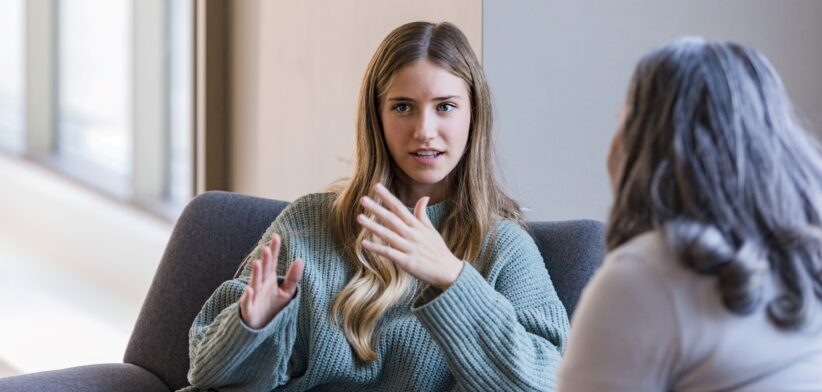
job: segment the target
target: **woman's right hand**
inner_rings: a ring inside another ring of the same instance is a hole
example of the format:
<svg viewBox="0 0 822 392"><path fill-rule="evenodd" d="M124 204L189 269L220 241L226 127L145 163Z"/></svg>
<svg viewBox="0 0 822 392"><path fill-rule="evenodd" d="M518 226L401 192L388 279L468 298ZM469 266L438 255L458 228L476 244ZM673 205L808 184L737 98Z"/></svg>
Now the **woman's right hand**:
<svg viewBox="0 0 822 392"><path fill-rule="evenodd" d="M296 292L297 284L303 274L303 262L298 257L289 268L282 286L278 285L277 266L281 240L278 234L274 234L269 246L263 246L261 259L257 259L252 262L252 271L248 286L240 299L240 310L242 319L251 329L260 329L269 323L291 300Z"/></svg>

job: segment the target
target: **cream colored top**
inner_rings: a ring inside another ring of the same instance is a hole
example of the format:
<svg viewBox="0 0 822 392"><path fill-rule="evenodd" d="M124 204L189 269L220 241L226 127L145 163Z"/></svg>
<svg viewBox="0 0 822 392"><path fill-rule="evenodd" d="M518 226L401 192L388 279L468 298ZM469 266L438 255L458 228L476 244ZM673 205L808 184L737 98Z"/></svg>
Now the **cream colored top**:
<svg viewBox="0 0 822 392"><path fill-rule="evenodd" d="M560 365L558 391L802 391L822 391L822 324L819 317L809 326L798 332L786 332L777 328L768 320L764 307L747 316L733 314L724 308L716 288L716 278L698 274L682 265L670 252L660 232L649 232L634 238L608 255L601 268L584 291L573 319L568 348ZM815 305L822 312L822 304L818 300Z"/></svg>

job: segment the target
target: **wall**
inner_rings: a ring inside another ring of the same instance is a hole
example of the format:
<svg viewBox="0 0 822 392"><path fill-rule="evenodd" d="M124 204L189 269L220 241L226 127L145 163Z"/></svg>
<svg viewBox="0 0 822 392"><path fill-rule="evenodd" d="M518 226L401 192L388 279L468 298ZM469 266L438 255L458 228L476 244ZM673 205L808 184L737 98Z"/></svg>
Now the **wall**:
<svg viewBox="0 0 822 392"><path fill-rule="evenodd" d="M754 0L628 1L526 1L510 2L487 0L483 3L483 39L484 65L497 102L499 132L498 155L512 193L531 209L527 216L531 219L567 219L585 217L605 219L611 198L604 162L628 81L637 60L648 51L682 35L700 35L715 39L732 40L751 45L768 56L780 74L800 113L816 131L822 131L822 47L822 1L805 0L783 1Z"/></svg>
<svg viewBox="0 0 822 392"><path fill-rule="evenodd" d="M272 198L291 200L305 193L320 191L333 181L349 175L353 169L352 161L357 93L367 64L382 38L399 25L415 20L450 21L463 29L479 56L482 36L482 0L391 2L375 0L361 0L340 2L328 0L303 2L246 0L231 2L230 88L231 94L230 135L230 190Z"/></svg>

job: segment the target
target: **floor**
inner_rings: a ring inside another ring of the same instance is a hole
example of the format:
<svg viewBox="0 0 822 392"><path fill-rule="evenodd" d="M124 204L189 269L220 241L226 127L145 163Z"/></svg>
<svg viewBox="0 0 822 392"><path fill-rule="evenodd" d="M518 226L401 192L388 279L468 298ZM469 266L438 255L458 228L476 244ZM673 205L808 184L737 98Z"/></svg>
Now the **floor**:
<svg viewBox="0 0 822 392"><path fill-rule="evenodd" d="M0 278L0 307L2 314L0 325L0 376L48 370L95 363L121 362L130 332L139 308L113 299L103 291L66 271L61 271L2 240L7 236L0 236L0 260L2 264Z"/></svg>
<svg viewBox="0 0 822 392"><path fill-rule="evenodd" d="M17 374L17 371L6 364L4 362L0 361L0 378L1 378Z"/></svg>
<svg viewBox="0 0 822 392"><path fill-rule="evenodd" d="M121 363L135 321L171 231L171 223L158 221L144 212L124 206L39 167L0 155L0 182L4 188L0 195L0 377L98 363Z"/></svg>

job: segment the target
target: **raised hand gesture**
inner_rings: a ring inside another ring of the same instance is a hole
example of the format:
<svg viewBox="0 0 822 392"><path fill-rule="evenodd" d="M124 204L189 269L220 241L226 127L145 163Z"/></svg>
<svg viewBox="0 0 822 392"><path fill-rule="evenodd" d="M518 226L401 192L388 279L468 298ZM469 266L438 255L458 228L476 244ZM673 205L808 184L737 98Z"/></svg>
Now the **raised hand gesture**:
<svg viewBox="0 0 822 392"><path fill-rule="evenodd" d="M299 281L303 272L303 261L298 258L292 263L281 286L278 284L277 265L281 241L279 235L274 234L269 245L262 248L261 259L257 259L252 262L252 271L248 286L239 301L242 320L251 328L260 329L266 325L290 302L294 295Z"/></svg>
<svg viewBox="0 0 822 392"><path fill-rule="evenodd" d="M380 183L375 188L376 196L383 202L384 206L367 196L361 198L361 203L364 208L375 215L379 222L361 213L357 218L358 222L376 236L383 240L384 244L379 244L363 239L362 246L367 250L390 259L400 268L422 281L440 289L447 289L459 276L464 265L450 250L440 234L433 225L426 214L426 208L429 198L425 197L419 199L412 214L403 203L386 188Z"/></svg>

